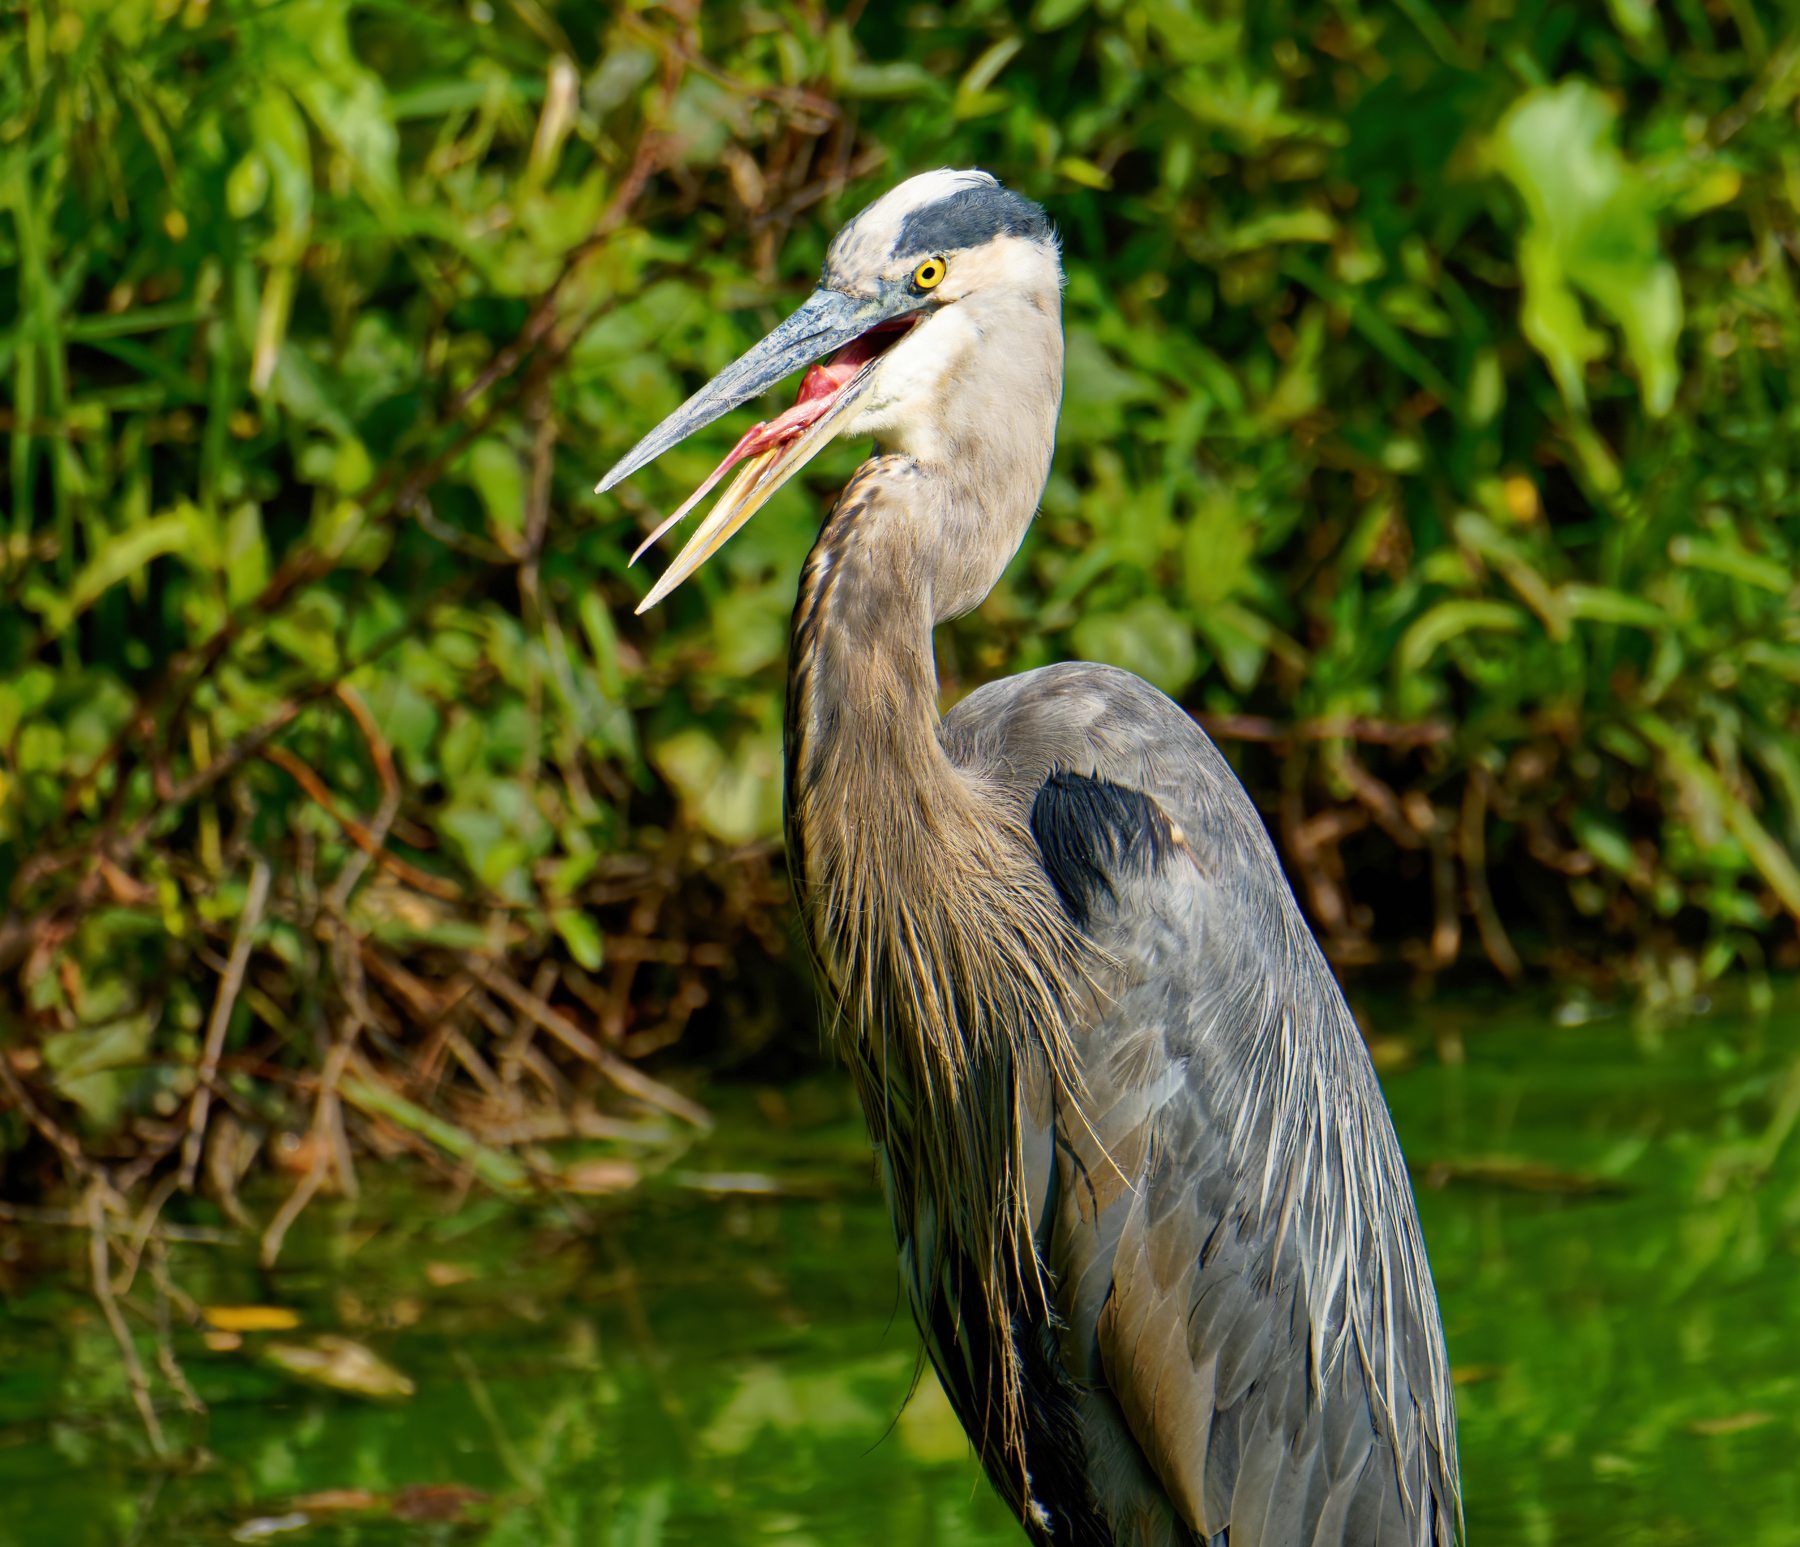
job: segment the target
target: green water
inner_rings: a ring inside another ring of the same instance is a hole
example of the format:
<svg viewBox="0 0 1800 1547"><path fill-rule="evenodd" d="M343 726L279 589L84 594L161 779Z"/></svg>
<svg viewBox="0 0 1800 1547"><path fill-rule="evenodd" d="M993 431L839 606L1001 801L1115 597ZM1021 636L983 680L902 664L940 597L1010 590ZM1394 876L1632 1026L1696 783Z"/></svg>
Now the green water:
<svg viewBox="0 0 1800 1547"><path fill-rule="evenodd" d="M379 1196L315 1209L266 1278L244 1248L181 1246L174 1269L203 1302L291 1306L304 1318L288 1343L332 1333L357 1339L413 1381L413 1397L386 1405L297 1384L267 1363L267 1333L222 1353L180 1329L174 1345L211 1412L201 1421L164 1409L171 1436L202 1464L153 1464L95 1305L58 1266L71 1233L7 1226L0 1353L0 1544L397 1543L971 1547L1024 1540L986 1488L930 1378L906 1411L915 1344L896 1286L861 1129L843 1087L823 1077L787 1092L715 1092L720 1132L628 1199L521 1208L399 1180ZM1715 1016L1648 1039L1616 1020L1572 1028L1436 1014L1382 1045L1385 1083L1418 1184L1458 1385L1470 1540L1480 1544L1800 1543L1800 1137L1800 1014L1754 1023ZM712 1195L693 1186L695 1172L774 1178L790 1195ZM357 1509L305 1501L330 1489Z"/></svg>

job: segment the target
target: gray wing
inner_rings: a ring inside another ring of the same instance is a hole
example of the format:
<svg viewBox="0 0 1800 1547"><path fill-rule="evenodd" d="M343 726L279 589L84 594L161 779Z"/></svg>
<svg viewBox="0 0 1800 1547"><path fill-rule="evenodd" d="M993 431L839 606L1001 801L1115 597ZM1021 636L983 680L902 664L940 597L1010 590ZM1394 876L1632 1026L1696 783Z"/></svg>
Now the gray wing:
<svg viewBox="0 0 1800 1547"><path fill-rule="evenodd" d="M1052 1218L1041 1244L1058 1286L1063 1364L1085 1394L1091 1468L1117 1452L1114 1513L1121 1541L1131 1541L1144 1463L1196 1535L1243 1547L1454 1543L1462 1536L1454 1407L1438 1312L1408 1178L1371 1063L1336 983L1296 905L1257 813L1221 755L1181 709L1136 677L1108 667L1069 663L991 685L966 698L944 721L949 755L1030 814L1045 862L1069 909L1113 960L1109 1006L1083 1047L1084 1093L1056 1113Z"/></svg>

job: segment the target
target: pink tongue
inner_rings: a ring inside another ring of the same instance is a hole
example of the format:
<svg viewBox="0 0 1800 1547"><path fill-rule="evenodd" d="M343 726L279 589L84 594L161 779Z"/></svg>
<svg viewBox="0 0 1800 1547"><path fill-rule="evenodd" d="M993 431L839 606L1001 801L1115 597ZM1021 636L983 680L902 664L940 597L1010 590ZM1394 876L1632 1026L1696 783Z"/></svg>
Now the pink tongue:
<svg viewBox="0 0 1800 1547"><path fill-rule="evenodd" d="M894 328L882 327L861 336L840 350L829 363L813 365L804 376L795 404L775 419L752 427L708 479L708 486L741 460L765 452L797 437L826 413L834 401L865 364L889 346Z"/></svg>
<svg viewBox="0 0 1800 1547"><path fill-rule="evenodd" d="M778 447L794 439L825 415L861 368L893 342L893 335L914 324L910 317L898 325L886 324L850 342L827 364L815 364L806 372L795 405L775 419L752 427L698 489L680 507L647 536L632 555L632 563L705 497L731 468L743 460Z"/></svg>

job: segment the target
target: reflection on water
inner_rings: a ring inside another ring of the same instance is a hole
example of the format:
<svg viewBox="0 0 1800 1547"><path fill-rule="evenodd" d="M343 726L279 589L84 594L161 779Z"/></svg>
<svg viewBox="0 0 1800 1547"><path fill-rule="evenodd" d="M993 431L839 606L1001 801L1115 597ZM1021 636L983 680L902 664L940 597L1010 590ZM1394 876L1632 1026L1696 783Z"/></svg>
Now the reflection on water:
<svg viewBox="0 0 1800 1547"><path fill-rule="evenodd" d="M1024 1539L984 1485L933 1380L903 1409L915 1359L860 1125L839 1085L824 1079L798 1091L721 1094L721 1134L626 1202L582 1200L583 1214L406 1191L315 1211L273 1276L261 1276L248 1249L181 1247L176 1274L203 1304L292 1308L298 1327L176 1333L176 1346L211 1416L166 1415L172 1435L204 1450L201 1464L151 1464L104 1323L85 1294L53 1270L70 1245L49 1230L11 1231L0 1259L0 1544L281 1543L705 1544L962 1546ZM1470 1536L1475 1543L1800 1543L1800 1138L1800 1016L1699 1022L1643 1049L1624 1026L1521 1026L1441 1013L1378 1048L1402 1140L1413 1160L1457 1378ZM319 1386L337 1366L384 1401Z"/></svg>

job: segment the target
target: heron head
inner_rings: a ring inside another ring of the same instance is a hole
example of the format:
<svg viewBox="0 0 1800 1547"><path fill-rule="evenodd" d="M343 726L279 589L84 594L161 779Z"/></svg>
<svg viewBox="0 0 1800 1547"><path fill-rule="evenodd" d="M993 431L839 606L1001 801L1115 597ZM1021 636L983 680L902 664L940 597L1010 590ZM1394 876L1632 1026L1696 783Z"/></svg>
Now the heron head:
<svg viewBox="0 0 1800 1547"><path fill-rule="evenodd" d="M689 576L836 436L873 436L882 447L928 463L951 455L968 434L973 404L1005 373L1005 319L992 310L996 302L1032 310L1055 323L1058 374L1050 400L1051 418L1060 389L1060 265L1055 238L1045 211L981 171L940 170L910 178L870 205L838 232L829 249L818 289L795 313L644 437L597 486L602 493L719 417L809 365L793 407L750 430L700 488L644 542L638 554L694 508L735 466L738 474L637 610L647 611Z"/></svg>

